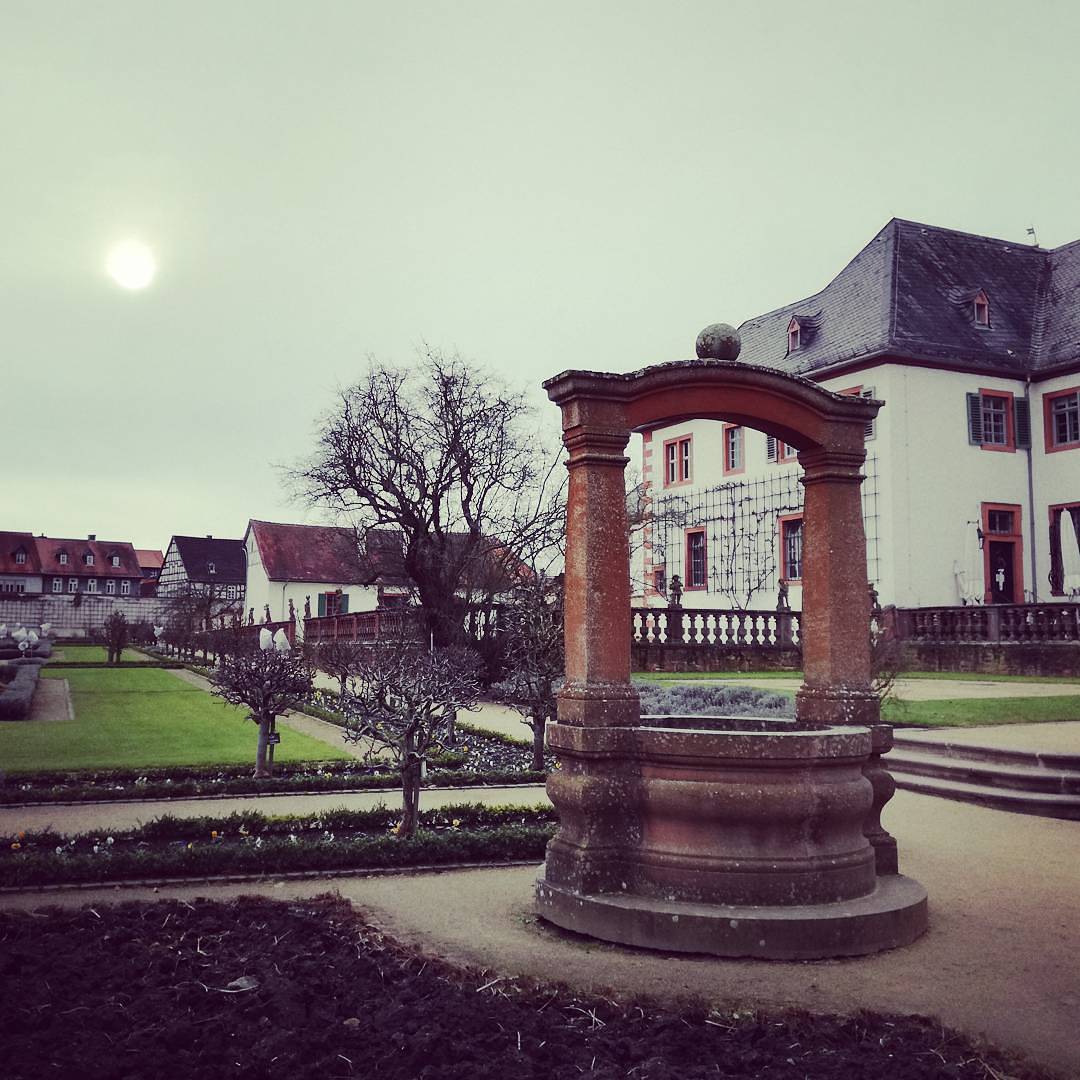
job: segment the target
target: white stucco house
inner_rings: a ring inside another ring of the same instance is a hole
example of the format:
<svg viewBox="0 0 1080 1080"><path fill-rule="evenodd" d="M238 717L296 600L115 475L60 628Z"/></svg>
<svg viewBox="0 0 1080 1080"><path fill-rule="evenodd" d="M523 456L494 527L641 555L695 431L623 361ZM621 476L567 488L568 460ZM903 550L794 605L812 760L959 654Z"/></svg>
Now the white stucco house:
<svg viewBox="0 0 1080 1080"><path fill-rule="evenodd" d="M261 624L268 610L272 622L288 621L291 609L301 619L307 607L313 617L369 611L400 604L408 600L408 585L381 556L371 532L362 545L353 529L340 527L287 524L250 520L243 539L246 562L246 614Z"/></svg>
<svg viewBox="0 0 1080 1080"><path fill-rule="evenodd" d="M741 360L809 378L826 389L882 399L885 404L866 434L867 459L863 495L869 576L882 603L908 607L1080 599L1080 241L1052 250L893 219L821 292L741 324ZM795 454L763 433L713 421L690 421L642 431L635 442L647 512L633 547L634 603L666 605L673 576L681 578L684 608L773 608L783 581L793 608L800 607L802 493Z"/></svg>

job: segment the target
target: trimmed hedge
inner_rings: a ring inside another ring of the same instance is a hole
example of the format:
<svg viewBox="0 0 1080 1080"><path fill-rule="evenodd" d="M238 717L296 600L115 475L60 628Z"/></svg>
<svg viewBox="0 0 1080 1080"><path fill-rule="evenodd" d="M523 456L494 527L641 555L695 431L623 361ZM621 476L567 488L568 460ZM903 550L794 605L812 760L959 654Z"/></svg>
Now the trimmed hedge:
<svg viewBox="0 0 1080 1080"><path fill-rule="evenodd" d="M19 805L56 802L128 801L133 800L263 794L286 794L302 792L349 792L397 789L402 785L397 772L363 772L361 767L350 773L328 769L332 762L327 762L322 771L286 775L282 766L280 775L272 779L257 779L249 774L225 779L201 778L180 775L177 779L143 780L152 770L129 773L123 781L77 780L67 773L65 780L50 784L41 782L42 773L9 776L0 786L0 804ZM452 769L429 772L423 786L432 788L527 785L545 783L546 774L529 771L501 771L469 772ZM177 774L197 771L176 769ZM216 775L224 770L205 770Z"/></svg>
<svg viewBox="0 0 1080 1080"><path fill-rule="evenodd" d="M543 858L546 845L555 830L553 810L460 805L422 814L423 829L414 839L402 840L387 832L400 815L387 809L356 812L343 811L304 818L265 818L257 814L183 820L164 818L134 830L107 837L97 834L70 839L46 831L6 840L0 856L0 886L13 887L48 884L223 875L276 874L305 871L345 871L469 862L501 862ZM336 833L349 830L354 834L340 837Z"/></svg>
<svg viewBox="0 0 1080 1080"><path fill-rule="evenodd" d="M40 665L31 663L16 665L14 677L0 691L0 721L19 721L26 720L30 712L34 693L39 679Z"/></svg>

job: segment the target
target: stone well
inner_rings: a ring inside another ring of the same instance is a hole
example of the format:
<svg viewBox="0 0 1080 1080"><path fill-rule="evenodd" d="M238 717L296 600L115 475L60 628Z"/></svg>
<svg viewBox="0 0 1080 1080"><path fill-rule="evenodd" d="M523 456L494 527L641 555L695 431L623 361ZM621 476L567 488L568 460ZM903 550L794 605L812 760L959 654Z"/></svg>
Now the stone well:
<svg viewBox="0 0 1080 1080"><path fill-rule="evenodd" d="M540 914L563 928L624 944L715 955L802 959L866 953L909 943L925 929L926 894L920 885L898 875L877 876L874 849L862 830L874 801L873 785L863 773L873 751L869 728L845 726L801 730L789 721L654 717L630 727L549 726L549 744L563 763L547 786L560 818L560 831L549 847L544 874L536 887Z"/></svg>
<svg viewBox="0 0 1080 1080"><path fill-rule="evenodd" d="M808 380L737 362L738 333L716 325L698 337L698 361L675 362L624 375L568 370L544 385L561 410L569 473L565 586L566 679L547 741L563 766L549 776L548 791L561 820L536 891L539 914L558 926L610 941L665 950L784 959L858 955L910 943L927 928L926 891L900 874L895 841L881 825L880 813L896 788L881 759L892 743L871 684L866 554L859 491L865 454L863 431L882 403L828 392ZM796 721L642 717L630 674L630 585L624 474L629 434L692 418L723 420L761 430L798 449L804 487L803 686L796 695Z"/></svg>

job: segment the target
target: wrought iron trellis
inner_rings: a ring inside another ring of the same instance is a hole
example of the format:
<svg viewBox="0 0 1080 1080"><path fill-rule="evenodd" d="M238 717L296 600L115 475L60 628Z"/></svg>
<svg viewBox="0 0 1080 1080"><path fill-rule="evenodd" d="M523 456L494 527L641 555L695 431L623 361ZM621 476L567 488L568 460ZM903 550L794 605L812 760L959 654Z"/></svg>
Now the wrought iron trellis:
<svg viewBox="0 0 1080 1080"><path fill-rule="evenodd" d="M799 467L778 470L762 477L728 482L688 494L671 493L654 496L644 526L648 542L645 567L653 573L660 571L665 582L677 573L686 585L687 532L704 528L706 537L707 591L739 609L748 607L755 596L776 591L781 553L780 518L803 512L803 493ZM863 521L867 545L868 580L876 585L880 581L878 486L876 455L868 455L864 470L865 479L861 489Z"/></svg>

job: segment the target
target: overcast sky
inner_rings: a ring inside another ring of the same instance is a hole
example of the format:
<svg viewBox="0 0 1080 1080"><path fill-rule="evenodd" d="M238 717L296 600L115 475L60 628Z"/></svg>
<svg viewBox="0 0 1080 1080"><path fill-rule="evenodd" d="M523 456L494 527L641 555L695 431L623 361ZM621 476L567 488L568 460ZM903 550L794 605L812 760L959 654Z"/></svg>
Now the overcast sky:
<svg viewBox="0 0 1080 1080"><path fill-rule="evenodd" d="M172 533L241 537L248 518L316 520L291 500L274 463L296 461L311 444L315 420L370 356L407 365L422 342L463 354L535 394L538 409L556 411L534 387L566 367L623 370L692 356L697 330L714 321L736 322L820 290L893 215L1023 242L1032 223L1044 247L1080 238L1076 41L1080 38L1080 5L1071 2L877 3L583 2L326 3L0 0L0 206L0 527L64 536L96 535L164 549ZM159 272L149 288L125 291L104 273L108 250L130 237L153 249Z"/></svg>

